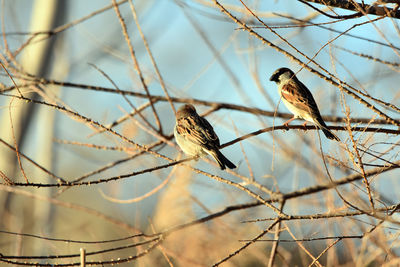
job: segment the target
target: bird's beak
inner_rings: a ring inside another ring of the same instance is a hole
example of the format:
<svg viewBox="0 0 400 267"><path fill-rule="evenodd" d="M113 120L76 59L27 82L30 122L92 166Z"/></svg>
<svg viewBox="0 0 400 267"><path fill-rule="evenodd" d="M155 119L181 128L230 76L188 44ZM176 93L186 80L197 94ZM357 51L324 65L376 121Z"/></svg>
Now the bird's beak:
<svg viewBox="0 0 400 267"><path fill-rule="evenodd" d="M270 78L269 80L272 81L277 82L278 81L277 77L278 78L276 74L273 74Z"/></svg>

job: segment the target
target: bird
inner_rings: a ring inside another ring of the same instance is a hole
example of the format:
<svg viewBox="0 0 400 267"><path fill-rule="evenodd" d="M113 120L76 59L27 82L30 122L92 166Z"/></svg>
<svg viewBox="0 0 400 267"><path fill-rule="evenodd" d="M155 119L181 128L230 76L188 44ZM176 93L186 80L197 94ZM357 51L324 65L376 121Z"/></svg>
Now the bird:
<svg viewBox="0 0 400 267"><path fill-rule="evenodd" d="M233 169L237 167L219 151L220 145L219 139L210 123L204 118L198 115L194 106L190 104L185 104L179 108L176 114L176 124L174 130L174 135L177 143L182 150L187 154L191 156L201 157L209 154L215 159L222 171L227 168Z"/></svg>
<svg viewBox="0 0 400 267"><path fill-rule="evenodd" d="M283 67L276 70L269 79L277 84L279 93L285 106L293 113L294 117L283 124L286 126L293 120L299 118L305 120L304 127L309 122L314 123L318 128L322 130L326 137L332 140L341 141L327 126L321 116L317 105L310 91L302 82L298 80L293 71L288 68Z"/></svg>

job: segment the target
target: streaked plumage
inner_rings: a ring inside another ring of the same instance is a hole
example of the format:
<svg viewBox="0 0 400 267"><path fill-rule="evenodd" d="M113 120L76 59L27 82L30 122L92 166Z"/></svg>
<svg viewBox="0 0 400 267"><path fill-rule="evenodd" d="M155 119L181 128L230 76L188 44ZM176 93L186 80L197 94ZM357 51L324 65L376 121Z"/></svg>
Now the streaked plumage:
<svg viewBox="0 0 400 267"><path fill-rule="evenodd" d="M319 110L315 101L311 93L308 89L303 83L298 80L293 71L287 68L281 68L276 70L270 78L270 81L273 81L277 83L279 93L285 106L295 115L293 119L298 118L314 123L317 127L321 129L327 138L334 140L341 141L327 126L323 120L320 114Z"/></svg>
<svg viewBox="0 0 400 267"><path fill-rule="evenodd" d="M212 127L206 119L198 115L193 105L187 104L180 107L176 115L176 125L174 131L174 135L178 145L188 155L201 157L207 154L211 155L217 162L222 170L226 167L232 169L237 167L230 161L219 151L220 143L219 139Z"/></svg>

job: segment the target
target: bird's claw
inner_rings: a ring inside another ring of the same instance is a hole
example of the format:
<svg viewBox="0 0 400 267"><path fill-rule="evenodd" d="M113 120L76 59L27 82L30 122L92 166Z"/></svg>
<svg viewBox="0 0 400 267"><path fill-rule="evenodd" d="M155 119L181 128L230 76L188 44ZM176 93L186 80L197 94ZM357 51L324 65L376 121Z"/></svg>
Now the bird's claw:
<svg viewBox="0 0 400 267"><path fill-rule="evenodd" d="M284 130L288 131L289 130L289 126L288 123L284 123L283 126L286 128Z"/></svg>

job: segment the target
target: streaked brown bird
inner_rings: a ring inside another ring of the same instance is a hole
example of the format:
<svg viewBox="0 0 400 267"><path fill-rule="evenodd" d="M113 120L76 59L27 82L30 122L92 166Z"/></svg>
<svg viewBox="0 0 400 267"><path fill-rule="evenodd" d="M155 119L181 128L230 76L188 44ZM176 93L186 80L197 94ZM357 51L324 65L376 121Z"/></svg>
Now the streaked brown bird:
<svg viewBox="0 0 400 267"><path fill-rule="evenodd" d="M326 137L333 140L340 141L340 140L327 126L321 116L316 103L310 91L303 83L298 80L293 71L287 68L278 68L270 78L270 81L275 81L278 87L278 91L284 104L294 115L294 117L286 122L285 125L297 118L306 120L305 125L308 121L313 123L322 130Z"/></svg>
<svg viewBox="0 0 400 267"><path fill-rule="evenodd" d="M208 154L212 156L223 170L227 167L233 169L237 167L219 151L220 145L219 139L209 122L204 118L198 115L193 105L189 104L185 104L178 109L176 116L176 125L174 131L174 135L177 143L182 150L187 154L191 156L196 156L200 157Z"/></svg>

